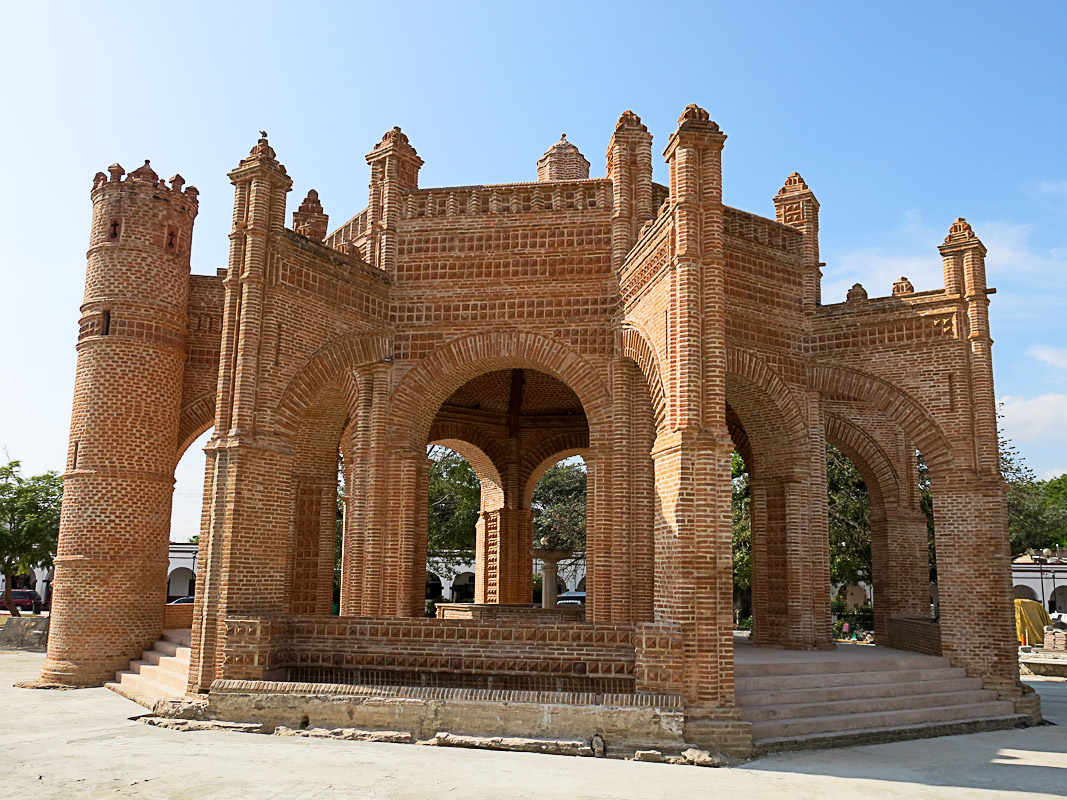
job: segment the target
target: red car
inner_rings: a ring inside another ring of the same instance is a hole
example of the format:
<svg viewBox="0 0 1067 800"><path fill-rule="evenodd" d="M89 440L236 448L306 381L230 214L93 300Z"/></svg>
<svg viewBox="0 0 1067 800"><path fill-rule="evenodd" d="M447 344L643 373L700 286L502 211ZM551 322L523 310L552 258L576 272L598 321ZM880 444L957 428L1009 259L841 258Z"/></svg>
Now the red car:
<svg viewBox="0 0 1067 800"><path fill-rule="evenodd" d="M21 611L25 612L40 613L43 606L42 598L35 590L29 589L11 589L11 599L14 605Z"/></svg>

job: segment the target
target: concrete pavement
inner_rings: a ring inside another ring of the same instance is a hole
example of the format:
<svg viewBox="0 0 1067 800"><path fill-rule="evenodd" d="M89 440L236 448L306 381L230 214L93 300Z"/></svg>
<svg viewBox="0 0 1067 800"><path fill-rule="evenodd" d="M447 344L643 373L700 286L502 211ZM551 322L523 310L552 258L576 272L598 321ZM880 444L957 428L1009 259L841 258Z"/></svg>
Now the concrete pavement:
<svg viewBox="0 0 1067 800"><path fill-rule="evenodd" d="M456 798L567 800L700 798L723 795L750 798L821 798L825 796L879 798L959 798L1061 797L1067 793L1067 681L1033 681L1044 700L1047 715L1062 725L844 749L783 754L759 759L740 768L715 769L543 755L279 737L213 731L181 732L152 727L130 720L146 710L104 689L40 691L13 688L13 682L34 679L44 659L42 654L0 650L0 715L5 731L3 782L6 795L19 797L252 798Z"/></svg>

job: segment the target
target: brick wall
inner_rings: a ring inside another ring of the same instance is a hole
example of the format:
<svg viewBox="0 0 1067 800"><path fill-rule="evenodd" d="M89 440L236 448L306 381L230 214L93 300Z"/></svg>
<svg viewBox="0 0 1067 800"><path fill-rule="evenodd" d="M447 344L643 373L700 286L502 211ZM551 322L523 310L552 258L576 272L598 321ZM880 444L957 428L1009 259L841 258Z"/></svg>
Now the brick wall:
<svg viewBox="0 0 1067 800"><path fill-rule="evenodd" d="M887 635L886 644L890 647L918 652L931 655L942 655L941 636L941 626L932 620L920 618L890 618L887 622Z"/></svg>

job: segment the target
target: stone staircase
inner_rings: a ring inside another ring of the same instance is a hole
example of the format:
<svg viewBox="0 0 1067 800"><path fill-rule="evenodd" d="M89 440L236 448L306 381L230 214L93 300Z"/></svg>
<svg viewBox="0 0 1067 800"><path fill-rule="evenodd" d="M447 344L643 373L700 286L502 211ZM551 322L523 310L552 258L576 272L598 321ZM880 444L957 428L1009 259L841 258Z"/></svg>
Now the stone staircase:
<svg viewBox="0 0 1067 800"><path fill-rule="evenodd" d="M984 689L979 679L967 677L963 669L951 667L946 659L891 650L868 648L861 659L821 660L799 653L793 660L784 654L769 663L736 664L736 700L744 720L751 722L755 753L864 744L1008 728L1024 722L1026 717L1014 714L1012 702L998 700L995 691Z"/></svg>
<svg viewBox="0 0 1067 800"><path fill-rule="evenodd" d="M150 709L160 700L184 697L186 690L190 661L190 630L164 630L161 639L154 644L151 650L144 651L140 659L131 661L128 669L117 672L115 681L104 685L111 690Z"/></svg>

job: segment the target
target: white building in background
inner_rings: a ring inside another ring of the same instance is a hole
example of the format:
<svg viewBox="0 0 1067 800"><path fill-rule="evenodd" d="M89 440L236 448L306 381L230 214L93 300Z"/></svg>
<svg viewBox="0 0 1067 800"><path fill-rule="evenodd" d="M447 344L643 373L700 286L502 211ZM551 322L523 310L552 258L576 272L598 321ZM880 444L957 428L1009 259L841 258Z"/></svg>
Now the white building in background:
<svg viewBox="0 0 1067 800"><path fill-rule="evenodd" d="M430 557L427 564L427 600L440 596L449 602L462 602L473 601L474 594L475 566L472 562L462 562L445 569L443 564ZM558 570L558 593L569 591L585 591L586 562L583 554L576 557L560 562ZM533 562L533 574L541 574L542 562L535 558ZM441 590L435 591L438 584Z"/></svg>
<svg viewBox="0 0 1067 800"><path fill-rule="evenodd" d="M171 542L169 549L169 559L167 593L167 603L182 597L195 595L195 587L198 544L194 543L181 543Z"/></svg>
<svg viewBox="0 0 1067 800"><path fill-rule="evenodd" d="M1067 612L1067 550L1058 548L1047 556L1039 555L1022 555L1012 563L1013 594L1016 599L1028 599L1040 602L1050 613L1056 611Z"/></svg>

